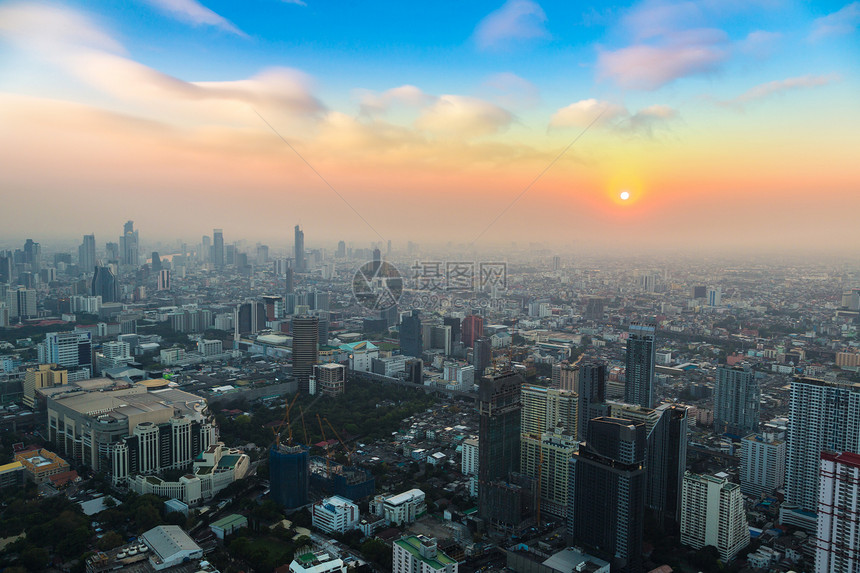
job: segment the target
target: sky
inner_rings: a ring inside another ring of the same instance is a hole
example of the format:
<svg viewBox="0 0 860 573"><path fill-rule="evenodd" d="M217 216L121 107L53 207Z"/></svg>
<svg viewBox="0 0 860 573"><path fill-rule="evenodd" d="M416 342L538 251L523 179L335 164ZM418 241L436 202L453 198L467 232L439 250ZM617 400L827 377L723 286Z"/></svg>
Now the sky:
<svg viewBox="0 0 860 573"><path fill-rule="evenodd" d="M295 223L304 226L307 247L330 245L342 239L358 246L382 240L476 246L534 242L561 247L627 246L735 252L762 248L856 252L860 231L860 3L768 0L651 0L624 4L518 0L483 2L326 2L315 0L97 0L57 2L0 1L0 241L31 237L43 244L95 232L99 247L118 236L126 219L134 219L143 242L179 238L192 243L221 227L228 242L239 238L289 247Z"/></svg>

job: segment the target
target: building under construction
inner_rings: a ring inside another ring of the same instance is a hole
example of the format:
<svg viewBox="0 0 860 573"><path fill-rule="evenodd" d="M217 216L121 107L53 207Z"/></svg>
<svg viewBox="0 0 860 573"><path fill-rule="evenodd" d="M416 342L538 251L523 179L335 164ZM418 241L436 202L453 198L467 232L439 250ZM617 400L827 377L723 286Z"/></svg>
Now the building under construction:
<svg viewBox="0 0 860 573"><path fill-rule="evenodd" d="M321 456L311 456L309 462L309 480L311 489L323 491L328 495L337 495L355 501L375 494L375 479L370 472L357 466L346 466Z"/></svg>
<svg viewBox="0 0 860 573"><path fill-rule="evenodd" d="M286 509L292 509L304 506L308 503L308 459L308 449L300 445L287 445L276 443L271 448L269 452L269 458L271 493L271 498Z"/></svg>

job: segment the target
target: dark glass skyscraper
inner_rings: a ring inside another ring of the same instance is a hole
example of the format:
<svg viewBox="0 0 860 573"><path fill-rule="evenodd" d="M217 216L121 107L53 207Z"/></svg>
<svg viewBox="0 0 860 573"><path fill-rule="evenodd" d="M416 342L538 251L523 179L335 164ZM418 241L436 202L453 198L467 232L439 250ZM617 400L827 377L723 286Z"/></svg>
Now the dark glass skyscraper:
<svg viewBox="0 0 860 573"><path fill-rule="evenodd" d="M399 331L400 350L402 355L413 357L421 357L423 352L423 335L422 324L420 318L420 314L418 310L413 310L411 315L402 318Z"/></svg>
<svg viewBox="0 0 860 573"><path fill-rule="evenodd" d="M686 469L686 459L688 424L686 407L677 405L660 406L657 410L662 414L648 436L646 468L647 473L646 506L657 518L668 533L674 534L680 527L681 497L684 473Z"/></svg>
<svg viewBox="0 0 860 573"><path fill-rule="evenodd" d="M299 391L305 393L309 392L309 381L314 365L318 360L319 322L318 317L303 315L293 317L291 323L291 331L293 338L292 348L293 376L297 379Z"/></svg>
<svg viewBox="0 0 860 573"><path fill-rule="evenodd" d="M629 328L629 336L627 341L626 366L625 403L634 404L653 409L654 403L655 344L656 326L651 324L632 323Z"/></svg>
<svg viewBox="0 0 860 573"><path fill-rule="evenodd" d="M109 267L105 266L97 266L94 273L91 284L91 292L92 296L102 296L102 303L111 302L119 302L120 298L119 287L117 277Z"/></svg>
<svg viewBox="0 0 860 573"><path fill-rule="evenodd" d="M569 489L572 500L568 507L568 533L573 543L584 546L588 551L610 562L614 572L637 573L642 570L642 548L646 478L644 466L646 445L646 429L644 423L621 419L600 417L590 421L586 440L571 460Z"/></svg>
<svg viewBox="0 0 860 573"><path fill-rule="evenodd" d="M600 407L605 401L605 391L606 369L605 365L600 363L579 365L577 393L579 405L577 436L580 440L585 439L589 419L605 415L605 407Z"/></svg>
<svg viewBox="0 0 860 573"><path fill-rule="evenodd" d="M269 453L269 473L271 498L284 508L291 509L303 506L308 503L309 462L308 450L301 446L273 445Z"/></svg>
<svg viewBox="0 0 860 573"><path fill-rule="evenodd" d="M84 235L82 244L79 247L78 265L81 273L92 273L96 265L96 253L95 238L93 234L88 235Z"/></svg>
<svg viewBox="0 0 860 573"><path fill-rule="evenodd" d="M213 229L213 243L211 249L211 255L210 259L213 265L217 268L223 268L225 264L225 254L223 234L222 229Z"/></svg>
<svg viewBox="0 0 860 573"><path fill-rule="evenodd" d="M481 377L479 384L479 442L478 455L479 501L478 506L481 517L491 521L494 513L499 513L491 506L488 494L491 482L508 479L510 473L519 471L520 463L521 421L521 388L524 380L517 374L509 372L503 374Z"/></svg>
<svg viewBox="0 0 860 573"><path fill-rule="evenodd" d="M302 273L307 271L305 257L304 234L299 225L295 225L294 236L294 250L295 268L296 272Z"/></svg>
<svg viewBox="0 0 860 573"><path fill-rule="evenodd" d="M719 366L717 372L714 394L714 428L717 433L728 433L741 438L758 431L761 393L753 371L737 367Z"/></svg>
<svg viewBox="0 0 860 573"><path fill-rule="evenodd" d="M473 350L473 364L476 376L482 376L485 369L491 365L492 361L492 342L490 338L486 337L482 337L475 339Z"/></svg>

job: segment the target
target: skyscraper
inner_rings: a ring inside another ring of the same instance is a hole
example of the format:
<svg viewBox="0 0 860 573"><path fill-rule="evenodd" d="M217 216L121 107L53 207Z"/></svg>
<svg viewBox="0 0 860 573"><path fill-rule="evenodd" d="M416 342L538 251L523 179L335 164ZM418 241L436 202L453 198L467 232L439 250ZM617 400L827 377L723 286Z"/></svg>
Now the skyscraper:
<svg viewBox="0 0 860 573"><path fill-rule="evenodd" d="M120 301L120 292L117 278L109 266L95 266L94 273L91 283L91 296L101 296L103 303Z"/></svg>
<svg viewBox="0 0 860 573"><path fill-rule="evenodd" d="M10 318L17 318L21 319L34 317L38 315L37 306L37 296L35 290L23 287L9 288L6 293L6 301Z"/></svg>
<svg viewBox="0 0 860 573"><path fill-rule="evenodd" d="M134 230L134 226L133 221L128 221L124 224L123 233L119 240L120 256L120 264L127 266L135 267L139 266L139 236L138 231Z"/></svg>
<svg viewBox="0 0 860 573"><path fill-rule="evenodd" d="M92 337L90 332L86 331L81 332L69 331L71 332L47 333L45 341L37 345L39 364L55 364L68 369L68 381L77 381L87 379L92 376Z"/></svg>
<svg viewBox="0 0 860 573"><path fill-rule="evenodd" d="M576 435L578 402L576 394L572 391L527 384L522 386L521 401L521 472L536 481L541 514L549 514L564 520L569 499L569 459L577 449Z"/></svg>
<svg viewBox="0 0 860 573"><path fill-rule="evenodd" d="M476 339L483 336L483 317L476 315L469 315L463 320L462 329L463 334L462 335L463 344L467 347L473 347Z"/></svg>
<svg viewBox="0 0 860 573"><path fill-rule="evenodd" d="M291 509L303 506L308 503L309 465L308 450L300 445L292 445L274 444L269 451L270 480L271 498L284 508Z"/></svg>
<svg viewBox="0 0 860 573"><path fill-rule="evenodd" d="M213 243L212 243L210 260L215 268L223 268L225 265L225 254L223 234L223 229L213 229Z"/></svg>
<svg viewBox="0 0 860 573"><path fill-rule="evenodd" d="M785 482L786 450L785 432L766 431L761 434L750 434L741 441L740 482L742 493L758 498L764 495L770 495L778 488L782 488Z"/></svg>
<svg viewBox="0 0 860 573"><path fill-rule="evenodd" d="M81 272L87 274L93 272L96 265L96 251L94 234L83 235L83 241L79 248L78 265Z"/></svg>
<svg viewBox="0 0 860 573"><path fill-rule="evenodd" d="M302 273L307 271L304 242L304 234L299 225L296 225L294 231L294 250L295 268L296 272Z"/></svg>
<svg viewBox="0 0 860 573"><path fill-rule="evenodd" d="M293 376L297 379L299 391L307 393L310 387L309 382L313 367L318 361L319 320L316 316L293 316L291 323L291 330L293 338L292 354L293 368Z"/></svg>
<svg viewBox="0 0 860 573"><path fill-rule="evenodd" d="M745 512L740 486L729 482L726 474L704 475L686 472L683 481L681 520L681 543L694 549L700 549L706 546L716 547L723 562L728 562L734 559L738 552L749 544L750 534Z"/></svg>
<svg viewBox="0 0 860 573"><path fill-rule="evenodd" d="M171 271L168 269L162 269L158 272L157 279L157 290L161 291L164 290L170 290L171 286L171 279L170 275Z"/></svg>
<svg viewBox="0 0 860 573"><path fill-rule="evenodd" d="M345 242L341 240L341 241L338 242L337 252L336 256L341 259L345 258L346 256L346 246Z"/></svg>
<svg viewBox="0 0 860 573"><path fill-rule="evenodd" d="M151 269L155 274L161 271L163 267L159 253L157 251L153 251L151 257Z"/></svg>
<svg viewBox="0 0 860 573"><path fill-rule="evenodd" d="M412 310L411 315L402 318L399 330L399 336L400 350L403 355L417 358L422 356L423 350L423 329L420 317L420 312L417 310Z"/></svg>
<svg viewBox="0 0 860 573"><path fill-rule="evenodd" d="M819 518L817 526L815 568L815 573L853 573L860 570L860 455L853 453L842 453L822 452L820 465L821 484L819 498Z"/></svg>
<svg viewBox="0 0 860 573"><path fill-rule="evenodd" d="M250 299L236 306L234 313L234 333L237 335L250 334L254 334L264 329L266 325L266 310L263 302Z"/></svg>
<svg viewBox="0 0 860 573"><path fill-rule="evenodd" d="M738 437L742 437L758 431L760 406L760 389L752 370L737 367L718 366L714 392L714 428L717 433L727 433Z"/></svg>
<svg viewBox="0 0 860 573"><path fill-rule="evenodd" d="M492 364L492 342L490 338L486 337L481 337L474 340L473 357L473 364L475 368L476 376L482 376L486 368Z"/></svg>
<svg viewBox="0 0 860 573"><path fill-rule="evenodd" d="M647 441L646 471L647 477L645 505L653 514L667 531L672 533L677 532L680 524L681 500L684 474L686 469L688 424L685 406L664 404L656 409L660 416L658 422L648 434Z"/></svg>
<svg viewBox="0 0 860 573"><path fill-rule="evenodd" d="M479 460L478 465L479 487L479 514L486 519L491 518L495 511L491 505L488 487L492 481L506 480L511 472L518 472L520 468L521 418L521 388L524 381L519 375L510 372L502 374L480 377L478 398L479 416Z"/></svg>
<svg viewBox="0 0 860 573"><path fill-rule="evenodd" d="M780 523L801 527L813 533L816 529L816 513L819 507L820 457L822 451L860 453L860 385L825 381L811 378L797 378L792 381L791 390L786 473L786 496L780 511Z"/></svg>
<svg viewBox="0 0 860 573"><path fill-rule="evenodd" d="M580 441L585 438L589 419L606 415L605 408L600 406L605 402L605 391L606 368L604 363L591 363L578 366L578 370L575 385L571 388L576 391L579 399L577 437ZM566 378L574 378L562 365L561 378L561 388L567 388Z"/></svg>
<svg viewBox="0 0 860 573"><path fill-rule="evenodd" d="M650 324L633 323L629 326L629 336L627 341L626 364L625 403L636 404L653 409L654 401L655 345L656 326Z"/></svg>
<svg viewBox="0 0 860 573"><path fill-rule="evenodd" d="M646 443L646 432L644 423L621 419L600 417L589 421L586 442L580 443L579 451L571 458L569 491L572 499L568 507L568 533L573 543L584 546L590 552L611 562L613 571L637 573L642 570L642 545L644 522L644 505L646 478L644 466Z"/></svg>

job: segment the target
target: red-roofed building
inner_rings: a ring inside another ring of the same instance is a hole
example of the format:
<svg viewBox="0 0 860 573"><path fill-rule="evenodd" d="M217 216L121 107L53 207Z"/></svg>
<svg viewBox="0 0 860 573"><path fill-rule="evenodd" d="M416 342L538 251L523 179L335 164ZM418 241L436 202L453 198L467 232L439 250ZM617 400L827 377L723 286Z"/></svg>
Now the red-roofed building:
<svg viewBox="0 0 860 573"><path fill-rule="evenodd" d="M66 486L71 483L78 481L80 478L75 470L71 470L69 471L54 475L49 477L49 479L56 488L62 488Z"/></svg>

